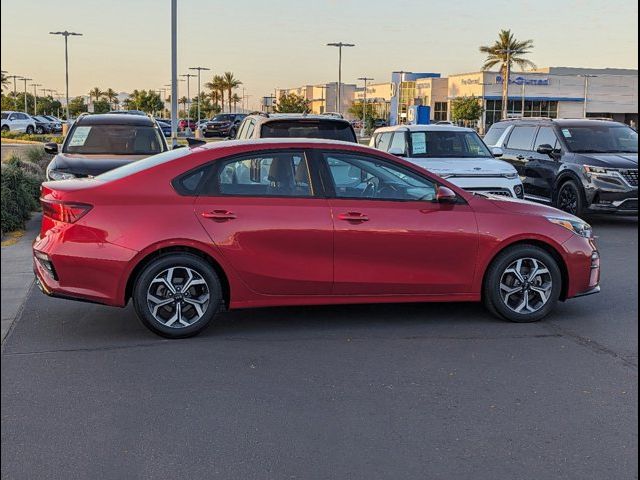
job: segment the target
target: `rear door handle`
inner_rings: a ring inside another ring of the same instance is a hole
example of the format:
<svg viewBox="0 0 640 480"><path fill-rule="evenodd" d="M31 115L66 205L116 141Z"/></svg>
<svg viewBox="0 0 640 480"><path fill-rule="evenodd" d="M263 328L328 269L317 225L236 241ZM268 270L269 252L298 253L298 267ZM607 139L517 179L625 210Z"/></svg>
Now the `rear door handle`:
<svg viewBox="0 0 640 480"><path fill-rule="evenodd" d="M221 222L226 221L233 220L237 218L234 213L227 210L215 210L211 212L202 212L201 215L204 218L210 219Z"/></svg>
<svg viewBox="0 0 640 480"><path fill-rule="evenodd" d="M346 221L354 223L360 223L369 221L369 218L365 215L359 212L349 212L347 213L339 214L338 217L339 220Z"/></svg>

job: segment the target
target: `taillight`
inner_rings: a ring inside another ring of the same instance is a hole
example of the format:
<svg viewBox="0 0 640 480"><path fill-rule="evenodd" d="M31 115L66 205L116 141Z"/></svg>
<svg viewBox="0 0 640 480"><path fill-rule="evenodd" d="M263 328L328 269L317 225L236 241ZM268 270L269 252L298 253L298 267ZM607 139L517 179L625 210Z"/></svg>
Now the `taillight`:
<svg viewBox="0 0 640 480"><path fill-rule="evenodd" d="M41 203L44 215L54 220L67 223L74 223L91 210L92 206L88 204L76 203L71 203L54 201L41 199Z"/></svg>

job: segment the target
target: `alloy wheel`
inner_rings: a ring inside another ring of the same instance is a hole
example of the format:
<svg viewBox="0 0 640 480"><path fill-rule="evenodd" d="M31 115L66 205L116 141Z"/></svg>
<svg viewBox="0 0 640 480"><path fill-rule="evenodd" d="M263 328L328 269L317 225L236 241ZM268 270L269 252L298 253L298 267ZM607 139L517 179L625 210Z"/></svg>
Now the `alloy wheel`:
<svg viewBox="0 0 640 480"><path fill-rule="evenodd" d="M210 298L209 288L202 275L195 270L184 266L175 266L162 271L156 275L149 285L147 292L147 306L154 319L164 326L174 328L183 328L191 326L202 318L207 310Z"/></svg>
<svg viewBox="0 0 640 480"><path fill-rule="evenodd" d="M559 193L558 202L558 207L564 211L575 215L578 211L578 204L579 200L577 191L569 185L564 185Z"/></svg>
<svg viewBox="0 0 640 480"><path fill-rule="evenodd" d="M553 279L550 271L544 263L534 258L520 258L510 264L503 273L500 282L500 294L503 302L509 309L516 313L525 315L540 311L549 301L553 290Z"/></svg>

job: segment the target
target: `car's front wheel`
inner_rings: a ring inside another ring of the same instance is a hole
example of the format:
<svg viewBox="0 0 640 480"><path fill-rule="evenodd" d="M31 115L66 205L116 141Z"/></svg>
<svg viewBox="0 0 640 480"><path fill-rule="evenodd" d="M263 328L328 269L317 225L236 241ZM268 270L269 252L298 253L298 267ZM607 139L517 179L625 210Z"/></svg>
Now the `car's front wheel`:
<svg viewBox="0 0 640 480"><path fill-rule="evenodd" d="M136 312L143 324L155 333L168 338L183 338L195 335L207 327L219 311L223 301L220 282L213 268L204 260L196 255L185 253L163 255L148 264L137 277L133 291L133 299Z"/></svg>
<svg viewBox="0 0 640 480"><path fill-rule="evenodd" d="M556 207L561 210L579 217L584 213L585 203L585 198L580 186L573 180L569 180L563 183L558 191L556 199Z"/></svg>
<svg viewBox="0 0 640 480"><path fill-rule="evenodd" d="M36 127L36 133L40 134L44 134L45 132L44 133L44 128L42 127Z"/></svg>
<svg viewBox="0 0 640 480"><path fill-rule="evenodd" d="M4 125L1 127L1 131L6 132L8 132L10 129L8 125Z"/></svg>
<svg viewBox="0 0 640 480"><path fill-rule="evenodd" d="M33 134L34 132L34 127L32 125L28 125L30 126L27 126L26 131L27 134Z"/></svg>
<svg viewBox="0 0 640 480"><path fill-rule="evenodd" d="M559 300L562 289L562 276L560 268L555 258L543 249L532 245L518 245L501 252L490 266L485 277L483 296L484 303L491 312L505 319L519 323L533 322L543 319L553 310Z"/></svg>

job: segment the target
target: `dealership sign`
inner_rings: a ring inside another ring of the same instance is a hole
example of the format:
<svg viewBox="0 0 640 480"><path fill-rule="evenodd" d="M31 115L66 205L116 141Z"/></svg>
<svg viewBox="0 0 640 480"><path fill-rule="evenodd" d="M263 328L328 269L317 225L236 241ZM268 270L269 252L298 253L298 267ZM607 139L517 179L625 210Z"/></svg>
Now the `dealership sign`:
<svg viewBox="0 0 640 480"><path fill-rule="evenodd" d="M550 81L548 77L544 78L527 78L520 76L515 77L511 77L508 84L525 85L529 85L546 86L550 85ZM497 84L502 84L504 80L502 75L497 75L495 80Z"/></svg>

